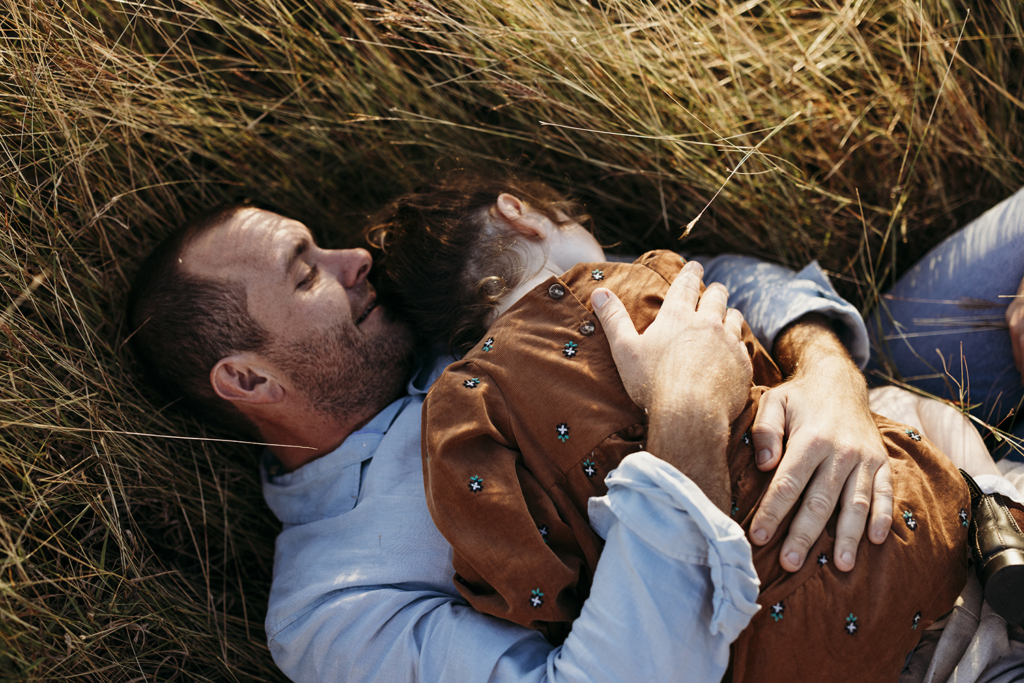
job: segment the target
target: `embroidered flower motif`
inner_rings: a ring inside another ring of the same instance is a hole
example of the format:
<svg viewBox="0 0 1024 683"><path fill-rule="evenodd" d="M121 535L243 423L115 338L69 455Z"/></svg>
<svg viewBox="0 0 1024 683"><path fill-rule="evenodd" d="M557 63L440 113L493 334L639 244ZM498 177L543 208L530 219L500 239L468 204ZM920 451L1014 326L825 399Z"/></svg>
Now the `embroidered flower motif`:
<svg viewBox="0 0 1024 683"><path fill-rule="evenodd" d="M603 270L591 270L592 279L596 281L600 281L604 279Z"/></svg>
<svg viewBox="0 0 1024 683"><path fill-rule="evenodd" d="M749 432L745 432L742 437L742 441L744 445L750 445L750 439Z"/></svg>
<svg viewBox="0 0 1024 683"><path fill-rule="evenodd" d="M565 343L565 347L562 352L564 356L570 358L574 357L577 353L577 348L578 344L574 342L570 341Z"/></svg>
<svg viewBox="0 0 1024 683"><path fill-rule="evenodd" d="M857 618L851 612L846 619L846 624L845 629L848 634L853 635L858 631L858 625L856 624Z"/></svg>
<svg viewBox="0 0 1024 683"><path fill-rule="evenodd" d="M905 510L902 515L906 523L907 527L913 531L917 529L918 523L914 517L912 511L908 510Z"/></svg>
<svg viewBox="0 0 1024 683"><path fill-rule="evenodd" d="M780 621L783 617L785 607L784 606L782 601L781 601L770 607L772 619L776 622Z"/></svg>
<svg viewBox="0 0 1024 683"><path fill-rule="evenodd" d="M826 553L820 553L817 559L818 566L823 566L828 563L828 559Z"/></svg>
<svg viewBox="0 0 1024 683"><path fill-rule="evenodd" d="M463 386L470 389L476 388L479 386L480 382L479 378L471 378L463 381Z"/></svg>
<svg viewBox="0 0 1024 683"><path fill-rule="evenodd" d="M919 611L913 616L912 630L916 630L923 614Z"/></svg>
<svg viewBox="0 0 1024 683"><path fill-rule="evenodd" d="M959 518L962 526L967 527L969 524L968 515L965 509L961 509L959 513Z"/></svg>
<svg viewBox="0 0 1024 683"><path fill-rule="evenodd" d="M547 526L539 526L538 530L545 544L548 542L547 538L549 534L549 530L548 530Z"/></svg>
<svg viewBox="0 0 1024 683"><path fill-rule="evenodd" d="M730 516L734 518L739 511L738 505L737 507L736 502L734 498L731 503L731 509Z"/></svg>
<svg viewBox="0 0 1024 683"><path fill-rule="evenodd" d="M543 603L542 599L544 595L538 588L532 590L531 595L530 602L533 607L536 608L540 607Z"/></svg>
<svg viewBox="0 0 1024 683"><path fill-rule="evenodd" d="M563 422L556 426L557 438L564 443L569 439L569 429L568 424Z"/></svg>
<svg viewBox="0 0 1024 683"><path fill-rule="evenodd" d="M480 492L483 487L483 479L478 476L472 476L469 483L469 489L473 492Z"/></svg>
<svg viewBox="0 0 1024 683"><path fill-rule="evenodd" d="M904 431L910 438L916 442L921 442L921 435L912 429L908 429Z"/></svg>
<svg viewBox="0 0 1024 683"><path fill-rule="evenodd" d="M583 470L588 478L592 478L595 473L596 473L595 464L592 460L588 459L582 463Z"/></svg>
<svg viewBox="0 0 1024 683"><path fill-rule="evenodd" d="M493 347L494 341L494 337L490 337L486 339L481 349L485 352L489 352Z"/></svg>

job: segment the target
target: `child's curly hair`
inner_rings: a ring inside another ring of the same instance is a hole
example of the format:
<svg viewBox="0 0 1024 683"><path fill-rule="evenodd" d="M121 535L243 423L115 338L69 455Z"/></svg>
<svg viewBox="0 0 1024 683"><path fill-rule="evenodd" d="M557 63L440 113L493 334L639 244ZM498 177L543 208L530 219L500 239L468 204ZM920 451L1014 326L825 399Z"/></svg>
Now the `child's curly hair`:
<svg viewBox="0 0 1024 683"><path fill-rule="evenodd" d="M516 238L495 209L498 196L505 192L515 195L558 225L589 222L580 204L541 182L510 177L499 179L464 173L431 184L395 199L374 216L364 234L374 256L378 294L397 318L407 321L424 343L463 354L483 336L497 302L528 276L513 245Z"/></svg>

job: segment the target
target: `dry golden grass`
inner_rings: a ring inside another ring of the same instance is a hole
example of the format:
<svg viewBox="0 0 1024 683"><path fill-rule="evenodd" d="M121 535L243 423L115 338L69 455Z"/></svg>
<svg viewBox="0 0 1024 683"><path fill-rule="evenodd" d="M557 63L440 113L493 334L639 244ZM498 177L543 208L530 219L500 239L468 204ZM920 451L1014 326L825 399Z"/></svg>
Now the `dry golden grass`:
<svg viewBox="0 0 1024 683"><path fill-rule="evenodd" d="M870 306L874 291L939 239L1024 183L1021 125L1024 108L1024 11L1018 0L970 3L947 0L788 0L563 3L473 1L348 3L339 0L0 0L0 198L3 202L0 428L0 676L14 680L280 680L266 649L262 627L276 524L261 500L253 447L218 442L219 436L161 404L136 381L136 368L123 349L122 305L137 263L174 224L203 207L239 195L259 195L309 224L327 244L343 244L381 201L437 172L465 166L512 167L576 191L596 218L601 237L626 252L679 244L679 235L721 188L684 243L690 249L733 249L797 265L818 257L855 301Z"/></svg>

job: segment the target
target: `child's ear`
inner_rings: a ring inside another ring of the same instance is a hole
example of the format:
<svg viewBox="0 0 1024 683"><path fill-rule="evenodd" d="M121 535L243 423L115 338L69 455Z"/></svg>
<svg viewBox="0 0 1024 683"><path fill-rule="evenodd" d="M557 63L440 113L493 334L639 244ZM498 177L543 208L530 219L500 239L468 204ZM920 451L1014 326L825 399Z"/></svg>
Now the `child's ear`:
<svg viewBox="0 0 1024 683"><path fill-rule="evenodd" d="M497 209L502 218L517 232L522 236L532 240L546 239L554 225L544 214L533 210L523 201L517 197L508 193L501 193L497 200Z"/></svg>
<svg viewBox="0 0 1024 683"><path fill-rule="evenodd" d="M525 204L517 197L508 193L501 193L497 200L497 207L499 212L503 218L509 221L515 220L521 217L525 211Z"/></svg>

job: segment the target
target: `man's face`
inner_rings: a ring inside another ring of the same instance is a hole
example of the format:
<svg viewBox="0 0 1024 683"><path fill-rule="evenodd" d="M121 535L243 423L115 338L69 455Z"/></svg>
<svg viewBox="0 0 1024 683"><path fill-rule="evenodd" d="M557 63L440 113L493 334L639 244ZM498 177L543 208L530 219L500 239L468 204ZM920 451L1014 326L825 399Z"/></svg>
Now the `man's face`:
<svg viewBox="0 0 1024 683"><path fill-rule="evenodd" d="M413 340L406 326L390 319L383 307L376 306L376 293L367 280L372 258L364 249L332 250L318 248L305 225L260 209L242 209L225 222L194 241L183 255L183 268L205 278L239 281L245 285L249 313L269 331L272 343L262 355L287 376L293 389L305 395L314 409L345 421L372 416L400 393L408 372Z"/></svg>

